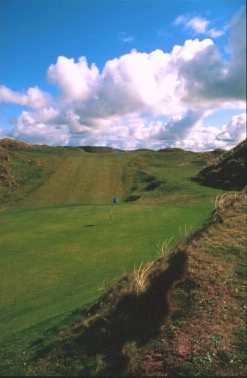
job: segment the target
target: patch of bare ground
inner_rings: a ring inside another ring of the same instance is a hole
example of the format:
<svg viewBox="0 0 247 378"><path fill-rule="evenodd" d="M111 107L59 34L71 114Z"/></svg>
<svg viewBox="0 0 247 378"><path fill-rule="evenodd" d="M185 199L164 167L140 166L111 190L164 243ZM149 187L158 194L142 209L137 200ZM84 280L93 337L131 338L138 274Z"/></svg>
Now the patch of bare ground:
<svg viewBox="0 0 247 378"><path fill-rule="evenodd" d="M159 368L159 375L168 377L176 375L195 376L207 375L218 376L247 376L246 361L246 314L246 196L244 192L227 194L220 198L221 202L216 204L217 208L205 230L197 237L192 238L185 247L188 258L188 269L186 278L175 285L173 296L173 310L163 327L160 336L156 341L156 349L151 348L144 354L143 363L143 375L149 376L153 375L153 361ZM161 355L157 362L157 350Z"/></svg>
<svg viewBox="0 0 247 378"><path fill-rule="evenodd" d="M5 186L10 187L15 184L15 181L11 173L9 161L9 157L8 150L0 146L0 187L1 185Z"/></svg>

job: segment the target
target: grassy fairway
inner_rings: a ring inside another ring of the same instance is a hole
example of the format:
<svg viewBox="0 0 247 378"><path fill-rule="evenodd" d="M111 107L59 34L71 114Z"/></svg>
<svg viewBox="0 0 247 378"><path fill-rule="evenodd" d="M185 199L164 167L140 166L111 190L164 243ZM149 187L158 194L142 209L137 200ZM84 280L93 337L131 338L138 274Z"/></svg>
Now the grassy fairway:
<svg viewBox="0 0 247 378"><path fill-rule="evenodd" d="M43 172L31 190L23 190L23 199L0 213L0 273L1 277L0 316L0 333L3 347L0 352L4 357L9 349L8 363L4 362L5 369L13 367L22 357L16 357L20 346L21 353L50 327L59 324L75 310L93 302L102 292L105 286L122 274L133 269L134 265L157 257L157 244L169 237L174 237L174 242L183 236L184 225L194 228L203 222L212 208L216 190L202 187L190 181L190 177L198 171L203 163L202 159L195 154L176 152L163 153L143 152L102 154L77 151L61 151L51 155L29 152L22 152L21 159L31 159L36 162L42 158ZM115 194L122 198L132 194L140 196L139 201L128 203L123 201L114 207L112 220L109 219L111 196ZM160 183L156 187L149 189L152 182Z"/></svg>
<svg viewBox="0 0 247 378"><path fill-rule="evenodd" d="M86 204L91 203L107 203L116 192L121 196L124 194L121 178L123 162L122 155L117 155L113 157L108 154L91 154L78 151L78 152L65 157L60 164L57 169L39 189L33 194L31 199L36 205L65 204L82 203Z"/></svg>

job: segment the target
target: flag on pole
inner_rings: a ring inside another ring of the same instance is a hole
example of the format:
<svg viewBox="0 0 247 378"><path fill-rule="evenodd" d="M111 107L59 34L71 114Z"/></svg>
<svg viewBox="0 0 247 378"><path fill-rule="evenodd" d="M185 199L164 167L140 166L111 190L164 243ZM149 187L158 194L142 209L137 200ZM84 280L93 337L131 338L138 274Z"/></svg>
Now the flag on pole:
<svg viewBox="0 0 247 378"><path fill-rule="evenodd" d="M118 203L118 198L115 196L113 196L112 199L112 204L109 217L111 223L112 220L113 214L113 209L114 205Z"/></svg>

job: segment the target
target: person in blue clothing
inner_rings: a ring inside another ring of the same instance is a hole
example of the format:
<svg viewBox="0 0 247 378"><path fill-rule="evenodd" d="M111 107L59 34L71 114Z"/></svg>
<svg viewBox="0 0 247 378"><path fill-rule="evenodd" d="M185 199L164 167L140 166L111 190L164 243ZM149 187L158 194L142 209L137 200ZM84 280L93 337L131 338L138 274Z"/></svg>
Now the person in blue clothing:
<svg viewBox="0 0 247 378"><path fill-rule="evenodd" d="M118 198L114 196L112 198L112 204L116 204L118 202Z"/></svg>
<svg viewBox="0 0 247 378"><path fill-rule="evenodd" d="M112 206L111 208L109 218L111 223L113 216L113 209L114 205L118 203L118 198L115 196L113 196L112 199Z"/></svg>

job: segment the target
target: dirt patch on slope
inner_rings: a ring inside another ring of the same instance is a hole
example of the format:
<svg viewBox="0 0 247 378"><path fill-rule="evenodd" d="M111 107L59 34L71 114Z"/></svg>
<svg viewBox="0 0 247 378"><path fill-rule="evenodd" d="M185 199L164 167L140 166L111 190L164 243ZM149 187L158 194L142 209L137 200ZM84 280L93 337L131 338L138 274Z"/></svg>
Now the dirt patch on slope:
<svg viewBox="0 0 247 378"><path fill-rule="evenodd" d="M0 148L3 148L7 150L16 150L31 149L33 146L30 144L20 141L15 140L13 139L5 138L1 140L0 141Z"/></svg>
<svg viewBox="0 0 247 378"><path fill-rule="evenodd" d="M11 173L10 162L10 160L8 150L0 145L0 185L2 185L8 187L14 186L16 183L14 178Z"/></svg>
<svg viewBox="0 0 247 378"><path fill-rule="evenodd" d="M246 306L244 305L246 296L246 270L246 198L244 194L231 200L229 205L212 217L210 226L205 230L198 240L194 239L189 243L186 249L189 257L188 262L188 270L186 279L175 286L173 299L174 311L169 320L164 324L161 334L156 340L157 348L148 348L139 365L142 374L148 376L152 375L154 360L159 369L159 375L169 377L182 375L189 376L214 375L221 376L244 376L247 372L245 362L246 356L244 350L241 346L244 338L246 344ZM157 362L157 351L160 356Z"/></svg>
<svg viewBox="0 0 247 378"><path fill-rule="evenodd" d="M213 164L203 169L195 178L195 180L205 185L207 185L230 190L241 190L247 183L246 166L247 168L247 139L233 149L232 150L221 155L219 159Z"/></svg>

